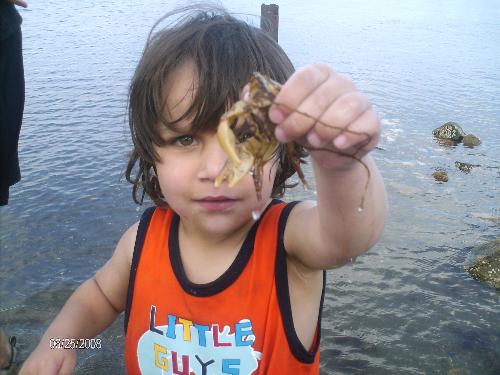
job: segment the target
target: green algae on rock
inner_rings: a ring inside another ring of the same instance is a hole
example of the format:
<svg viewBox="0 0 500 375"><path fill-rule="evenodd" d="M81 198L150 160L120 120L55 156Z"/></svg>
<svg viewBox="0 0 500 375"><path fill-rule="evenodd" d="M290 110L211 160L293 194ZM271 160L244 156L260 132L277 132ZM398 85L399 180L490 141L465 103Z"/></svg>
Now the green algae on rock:
<svg viewBox="0 0 500 375"><path fill-rule="evenodd" d="M478 258L472 265L466 268L467 272L476 280L487 284L499 290L500 290L500 238L482 245L476 248L475 252L480 253L491 253L491 254Z"/></svg>
<svg viewBox="0 0 500 375"><path fill-rule="evenodd" d="M456 143L461 142L463 138L466 134L458 123L454 122L448 122L438 128L434 129L432 133L435 137L439 139L450 140Z"/></svg>

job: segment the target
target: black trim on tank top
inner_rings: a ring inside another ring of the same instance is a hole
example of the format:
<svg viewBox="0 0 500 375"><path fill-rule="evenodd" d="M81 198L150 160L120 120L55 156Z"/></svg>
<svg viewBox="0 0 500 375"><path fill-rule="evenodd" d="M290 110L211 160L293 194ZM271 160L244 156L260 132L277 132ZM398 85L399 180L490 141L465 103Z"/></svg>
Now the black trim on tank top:
<svg viewBox="0 0 500 375"><path fill-rule="evenodd" d="M124 323L124 328L126 334L127 331L129 317L133 295L135 280L136 273L139 262L140 256L143 246L149 224L156 207L148 207L143 213L140 220L136 236L132 261L130 272L129 282L127 292L127 298L126 303Z"/></svg>
<svg viewBox="0 0 500 375"><path fill-rule="evenodd" d="M294 325L291 306L288 279L286 257L286 251L284 245L284 232L287 220L290 213L294 206L299 202L295 201L288 204L281 213L278 228L278 245L275 268L276 286L278 301L285 332L289 347L292 353L300 362L307 363L313 363L320 344L321 334L321 323L326 283L326 271L323 271L323 281L322 292L318 315L318 319L315 338L313 342L314 344L311 350L307 350L303 345L297 335Z"/></svg>
<svg viewBox="0 0 500 375"><path fill-rule="evenodd" d="M223 274L213 281L205 284L197 284L190 281L185 273L180 254L179 241L179 225L180 219L178 215L174 213L170 230L168 242L170 260L174 274L184 291L190 295L200 297L209 297L221 292L232 284L240 275L246 266L253 252L255 237L260 222L270 207L282 202L274 198L271 203L267 206L257 221L253 225L249 231L236 257L233 262Z"/></svg>

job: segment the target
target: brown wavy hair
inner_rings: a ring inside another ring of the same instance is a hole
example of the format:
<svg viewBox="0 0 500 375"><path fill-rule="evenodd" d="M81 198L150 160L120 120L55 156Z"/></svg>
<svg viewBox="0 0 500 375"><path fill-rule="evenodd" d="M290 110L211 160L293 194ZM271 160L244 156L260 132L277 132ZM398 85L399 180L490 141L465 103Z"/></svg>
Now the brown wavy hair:
<svg viewBox="0 0 500 375"><path fill-rule="evenodd" d="M283 50L267 33L236 18L222 8L210 6L206 7L197 6L179 9L165 15L153 27L130 85L128 110L129 122L133 145L126 170L126 180L133 184L132 196L136 203L142 204L146 193L157 206L167 206L165 198L161 192L155 169L155 163L159 158L154 149L154 145L161 147L164 143L158 132L157 124L162 123L166 126L175 128L176 123L187 118L192 119L192 132L215 130L221 116L239 97L240 91L255 71L265 74L277 82L284 83L294 71L293 65ZM179 119L167 121L164 117L165 94L168 90L167 79L172 72L186 61L194 62L198 85L192 104ZM285 145L280 145L275 160L278 165L272 192L273 197L282 197L286 188L296 186L285 182L296 172L287 154ZM301 146L295 144L297 155L304 158L307 154ZM157 29L166 22L167 26Z"/></svg>

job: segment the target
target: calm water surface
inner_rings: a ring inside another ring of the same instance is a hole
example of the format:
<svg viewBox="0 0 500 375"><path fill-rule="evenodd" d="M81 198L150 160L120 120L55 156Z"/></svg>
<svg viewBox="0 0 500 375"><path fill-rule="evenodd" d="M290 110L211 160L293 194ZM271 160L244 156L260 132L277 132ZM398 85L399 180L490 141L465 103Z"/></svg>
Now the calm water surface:
<svg viewBox="0 0 500 375"><path fill-rule="evenodd" d="M302 0L280 1L280 42L297 67L314 62L327 62L339 71L351 76L374 104L382 119L383 131L380 149L374 153L388 187L391 209L386 231L380 243L353 264L329 272L322 333L322 374L500 374L500 333L499 292L472 280L463 268L476 257L473 246L498 238L500 231L500 76L498 60L500 6L495 0L469 1L314 1L307 7ZM27 94L20 149L23 180L13 188L10 205L0 209L0 325L18 337L21 360L27 356L70 293L107 260L122 232L138 218L143 209L133 205L123 172L130 145L125 115L127 86L151 25L176 2L153 0L131 2L86 0L67 2L49 0L42 2L31 1L29 10L22 10ZM103 336L103 350L81 352L77 374L118 374L123 371L121 318ZM484 144L471 150L463 147L445 148L432 141L431 130L447 121L458 121L467 132L479 136ZM258 26L261 1L226 1L226 6ZM448 170L449 183L436 184L430 174L438 167ZM466 175L454 167L455 160L480 165ZM288 199L313 198L299 187L288 195Z"/></svg>

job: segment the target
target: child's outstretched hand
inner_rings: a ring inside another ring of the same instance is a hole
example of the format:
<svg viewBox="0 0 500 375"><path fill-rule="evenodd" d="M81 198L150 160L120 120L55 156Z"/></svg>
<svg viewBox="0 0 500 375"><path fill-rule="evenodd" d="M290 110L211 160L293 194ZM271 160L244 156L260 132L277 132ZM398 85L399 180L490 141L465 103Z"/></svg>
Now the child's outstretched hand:
<svg viewBox="0 0 500 375"><path fill-rule="evenodd" d="M342 155L352 155L359 159L373 149L378 142L380 134L380 124L377 114L371 107L365 95L358 91L353 82L349 78L334 71L326 64L315 64L303 68L294 73L284 85L275 99L275 103L269 110L269 118L277 124L275 135L280 142L297 141L307 147L315 161L323 167L331 169L342 169L349 168L356 160ZM324 151L312 151L319 148Z"/></svg>

